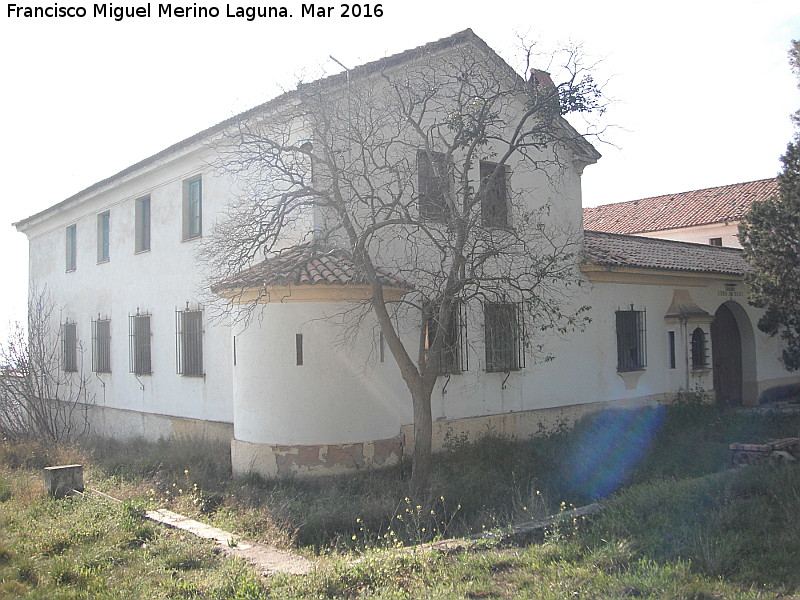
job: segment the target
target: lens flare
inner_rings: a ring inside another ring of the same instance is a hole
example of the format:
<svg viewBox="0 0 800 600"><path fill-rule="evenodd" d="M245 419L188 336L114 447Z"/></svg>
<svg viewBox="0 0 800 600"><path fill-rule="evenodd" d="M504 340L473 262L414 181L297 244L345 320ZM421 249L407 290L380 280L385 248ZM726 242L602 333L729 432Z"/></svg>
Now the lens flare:
<svg viewBox="0 0 800 600"><path fill-rule="evenodd" d="M577 427L584 430L584 436L571 454L567 463L569 467L568 480L572 491L596 498L605 497L617 490L624 482L627 476L645 454L663 421L665 408L660 406L635 409L605 410L589 417L588 422Z"/></svg>

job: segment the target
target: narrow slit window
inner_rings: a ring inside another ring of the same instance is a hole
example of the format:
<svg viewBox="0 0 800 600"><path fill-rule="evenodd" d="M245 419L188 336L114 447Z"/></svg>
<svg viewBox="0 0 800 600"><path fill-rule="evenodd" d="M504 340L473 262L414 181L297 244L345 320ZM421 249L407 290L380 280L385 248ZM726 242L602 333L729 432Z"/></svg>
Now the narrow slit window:
<svg viewBox="0 0 800 600"><path fill-rule="evenodd" d="M669 351L669 369L676 369L676 350L675 331L668 331Z"/></svg>
<svg viewBox="0 0 800 600"><path fill-rule="evenodd" d="M296 350L296 365L301 367L304 363L303 348L303 334L296 334L295 338Z"/></svg>

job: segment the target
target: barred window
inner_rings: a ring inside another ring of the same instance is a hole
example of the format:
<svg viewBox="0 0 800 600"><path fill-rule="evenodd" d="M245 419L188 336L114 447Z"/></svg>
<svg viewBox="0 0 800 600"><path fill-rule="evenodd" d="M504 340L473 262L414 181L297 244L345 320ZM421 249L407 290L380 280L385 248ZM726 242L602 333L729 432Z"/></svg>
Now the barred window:
<svg viewBox="0 0 800 600"><path fill-rule="evenodd" d="M203 340L202 309L188 309L176 311L176 361L178 374L197 377L204 375L203 366Z"/></svg>
<svg viewBox="0 0 800 600"><path fill-rule="evenodd" d="M691 338L691 349L692 369L702 369L707 368L708 364L706 334L699 326L693 332Z"/></svg>
<svg viewBox="0 0 800 600"><path fill-rule="evenodd" d="M77 328L76 323L68 321L61 326L62 332L62 367L65 372L77 372Z"/></svg>
<svg viewBox="0 0 800 600"><path fill-rule="evenodd" d="M137 375L146 375L152 373L151 354L151 315L146 313L142 314L137 311L137 314L129 316L129 341L130 345L129 362L129 368L131 372Z"/></svg>
<svg viewBox="0 0 800 600"><path fill-rule="evenodd" d="M456 374L468 370L467 354L465 345L466 341L466 325L465 304L456 300L451 308L440 352L439 374ZM426 362L429 358L429 352L436 336L439 325L437 319L438 311L433 311L437 314L429 315L425 329L425 352Z"/></svg>
<svg viewBox="0 0 800 600"><path fill-rule="evenodd" d="M484 194L481 201L482 223L488 227L508 227L507 180L505 165L500 166L492 162L480 161L480 174L481 184L484 188ZM495 171L499 171L493 180L492 177Z"/></svg>
<svg viewBox="0 0 800 600"><path fill-rule="evenodd" d="M525 365L524 342L524 322L521 303L500 302L498 303L484 303L484 312L486 368L487 372L505 372L522 369Z"/></svg>
<svg viewBox="0 0 800 600"><path fill-rule="evenodd" d="M98 373L111 373L111 336L110 319L99 319L92 322L92 371Z"/></svg>
<svg viewBox="0 0 800 600"><path fill-rule="evenodd" d="M645 311L634 310L632 305L630 310L616 311L616 324L618 359L617 371L630 371L641 370L646 367L646 344Z"/></svg>
<svg viewBox="0 0 800 600"><path fill-rule="evenodd" d="M450 170L447 164L446 155L439 152L430 152L421 150L417 152L419 207L420 218L431 221L446 221L449 216L447 197L450 187Z"/></svg>

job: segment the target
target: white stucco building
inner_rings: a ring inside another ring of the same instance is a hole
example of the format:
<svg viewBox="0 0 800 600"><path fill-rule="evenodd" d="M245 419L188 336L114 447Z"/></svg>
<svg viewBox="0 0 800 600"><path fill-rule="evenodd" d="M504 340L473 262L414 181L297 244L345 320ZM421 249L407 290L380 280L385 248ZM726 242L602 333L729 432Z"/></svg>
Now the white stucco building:
<svg viewBox="0 0 800 600"><path fill-rule="evenodd" d="M46 288L63 310L64 370L92 372L89 382L96 406L91 412L94 432L118 436L204 435L231 441L234 470L269 474L326 472L391 463L411 446L412 405L396 364L369 315L349 344L338 343L340 318L354 301L363 300L371 293L345 251L288 243L285 252L245 271L234 304L260 297L260 316L245 323L212 320L203 304L205 275L196 250L235 195L239 181L208 166L215 162L214 140L248 116L269 115L297 99L291 92L189 138L15 225L30 239L30 290ZM494 432L527 437L544 425L605 406L668 400L680 389L701 388L714 391L719 400L755 404L770 391L798 384L798 377L785 371L779 360L780 345L754 328L760 312L747 305L742 278L746 266L738 250L586 231L581 259L575 261L586 284L566 301L573 308L589 305L591 321L583 332L547 335L525 330L525 316L511 316L508 338L513 346L498 368L498 350L486 332L487 304L465 305L458 333L458 367L439 377L433 394L434 448L448 435ZM541 180L542 174L508 173L508 189L531 190L524 201L550 204L549 218L563 230L581 231L581 172L600 156L585 140L559 145L550 161L560 167L559 177ZM367 65L325 83L335 91L351 84L350 77L367 79L400 70L422 57L447 59L448 53L468 47L493 67L500 59L469 30L417 49ZM397 261L383 266L383 285L398 300L415 281ZM324 216L314 213L297 226L309 231L325 225ZM556 359L538 362L531 348L541 343Z"/></svg>

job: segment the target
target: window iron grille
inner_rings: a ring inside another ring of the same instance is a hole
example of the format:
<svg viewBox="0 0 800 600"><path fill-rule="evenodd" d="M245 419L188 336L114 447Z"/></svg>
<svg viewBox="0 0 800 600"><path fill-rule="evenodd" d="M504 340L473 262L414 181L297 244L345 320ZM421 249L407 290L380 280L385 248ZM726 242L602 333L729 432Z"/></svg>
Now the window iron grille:
<svg viewBox="0 0 800 600"><path fill-rule="evenodd" d="M137 310L136 315L129 315L129 344L130 348L129 357L129 370L136 375L147 375L152 373L151 350L151 315L148 313L141 313Z"/></svg>
<svg viewBox="0 0 800 600"><path fill-rule="evenodd" d="M618 359L617 371L628 371L643 370L647 365L646 342L646 311L635 310L631 304L631 310L616 310L616 324Z"/></svg>
<svg viewBox="0 0 800 600"><path fill-rule="evenodd" d="M203 364L203 309L191 309L187 307L183 310L176 310L176 357L177 373L184 376L200 377L204 375Z"/></svg>
<svg viewBox="0 0 800 600"><path fill-rule="evenodd" d="M524 341L525 337L523 304L515 302L504 302L490 303L486 302L484 306L484 317L486 368L486 372L506 372L518 370L525 367Z"/></svg>
<svg viewBox="0 0 800 600"><path fill-rule="evenodd" d="M109 319L101 319L92 320L92 370L96 373L111 373L111 328Z"/></svg>

